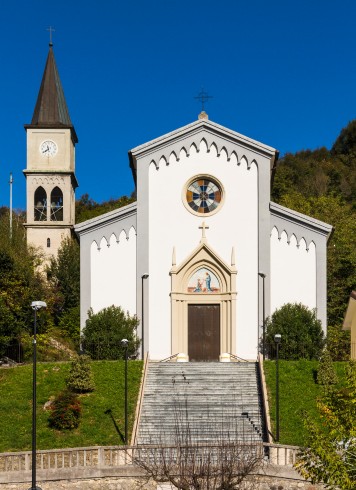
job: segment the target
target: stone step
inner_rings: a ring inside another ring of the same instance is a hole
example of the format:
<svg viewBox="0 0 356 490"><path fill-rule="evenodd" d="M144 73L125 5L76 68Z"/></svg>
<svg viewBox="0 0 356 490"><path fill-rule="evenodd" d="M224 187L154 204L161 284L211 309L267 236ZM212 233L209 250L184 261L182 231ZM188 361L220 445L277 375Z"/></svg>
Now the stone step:
<svg viewBox="0 0 356 490"><path fill-rule="evenodd" d="M138 444L150 443L162 441L166 444L174 444L178 437L186 438L188 433L191 439L196 442L213 442L222 437L230 439L254 441L263 441L262 407L260 398L257 367L256 363L164 363L150 362L145 387L138 437Z"/></svg>

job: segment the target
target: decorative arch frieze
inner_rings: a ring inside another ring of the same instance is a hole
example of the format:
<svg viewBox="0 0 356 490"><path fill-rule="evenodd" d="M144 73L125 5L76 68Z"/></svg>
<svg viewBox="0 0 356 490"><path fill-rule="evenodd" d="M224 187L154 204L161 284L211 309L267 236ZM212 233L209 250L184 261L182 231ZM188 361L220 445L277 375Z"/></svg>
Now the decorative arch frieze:
<svg viewBox="0 0 356 490"><path fill-rule="evenodd" d="M96 242L97 250L101 251L103 244L109 247L112 242L112 237L115 237L115 242L118 244L124 241L128 241L132 238L136 237L137 234L135 226L130 226L121 229L120 232L116 231L115 232L108 230L108 232L100 235L92 240L92 244Z"/></svg>
<svg viewBox="0 0 356 490"><path fill-rule="evenodd" d="M305 245L306 251L308 251L312 242L315 247L315 243L312 237L308 237L308 233L303 233L303 230L298 230L294 227L291 226L290 228L284 224L283 227L279 227L276 225L274 225L271 231L271 237L273 234L273 230L276 230L277 234L278 240L281 241L283 237L283 232L286 236L286 240L289 246L292 238L294 236L296 240L296 245L299 249L302 241L306 244Z"/></svg>
<svg viewBox="0 0 356 490"><path fill-rule="evenodd" d="M197 134L190 137L183 141L174 143L166 147L156 151L151 157L150 164L154 164L157 170L163 162L168 166L173 155L176 161L176 162L180 161L183 151L187 157L190 157L192 149L197 153L205 151L207 153L211 152L214 149L218 158L224 155L229 163L231 160L236 161L237 165L245 162L248 169L254 164L258 167L258 163L254 153L247 150L239 156L236 148L236 144L232 143L208 133L204 134L204 136Z"/></svg>

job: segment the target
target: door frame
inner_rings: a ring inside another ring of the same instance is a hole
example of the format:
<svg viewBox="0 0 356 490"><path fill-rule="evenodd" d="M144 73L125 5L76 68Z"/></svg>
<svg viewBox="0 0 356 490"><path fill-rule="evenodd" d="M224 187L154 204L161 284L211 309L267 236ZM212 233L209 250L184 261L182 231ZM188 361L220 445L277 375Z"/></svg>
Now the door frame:
<svg viewBox="0 0 356 490"><path fill-rule="evenodd" d="M220 354L225 353L236 354L236 277L237 271L233 262L230 267L208 246L205 239L179 266L175 266L175 251L173 255L174 259L172 268L170 272L171 280L171 355L180 354L188 355L188 304L220 304ZM212 271L219 281L220 291L216 293L193 293L188 291L189 280L194 273L204 267Z"/></svg>

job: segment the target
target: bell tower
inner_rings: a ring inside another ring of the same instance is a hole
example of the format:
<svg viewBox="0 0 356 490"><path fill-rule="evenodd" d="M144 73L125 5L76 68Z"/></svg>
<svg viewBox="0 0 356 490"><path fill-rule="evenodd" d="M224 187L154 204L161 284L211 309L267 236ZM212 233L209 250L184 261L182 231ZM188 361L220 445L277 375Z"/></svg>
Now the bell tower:
<svg viewBox="0 0 356 490"><path fill-rule="evenodd" d="M27 242L42 249L46 257L55 256L63 239L70 236L75 222L75 190L78 185L75 174L75 146L78 140L74 127L71 121L54 57L52 41L51 43L39 92L31 123L25 126L27 137L27 165L24 171L26 180L27 198L27 217L25 226L27 233Z"/></svg>

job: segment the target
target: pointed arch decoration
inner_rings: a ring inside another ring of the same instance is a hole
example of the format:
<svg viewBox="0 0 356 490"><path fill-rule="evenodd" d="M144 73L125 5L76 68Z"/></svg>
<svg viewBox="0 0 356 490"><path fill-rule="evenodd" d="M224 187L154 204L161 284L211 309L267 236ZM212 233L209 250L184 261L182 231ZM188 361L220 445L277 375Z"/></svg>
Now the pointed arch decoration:
<svg viewBox="0 0 356 490"><path fill-rule="evenodd" d="M47 194L45 190L41 185L40 187L39 187L35 190L34 199L34 221L47 221Z"/></svg>
<svg viewBox="0 0 356 490"><path fill-rule="evenodd" d="M51 194L51 211L50 220L53 221L63 221L63 193L60 188L56 186L52 191Z"/></svg>
<svg viewBox="0 0 356 490"><path fill-rule="evenodd" d="M188 339L188 305L220 305L220 354L227 353L236 353L236 279L237 271L234 263L230 266L223 261L208 245L203 237L198 247L179 265L173 265L170 272L171 278L171 304L172 326L172 354L178 352L188 354L189 350ZM175 264L175 250L173 256L172 263Z"/></svg>

